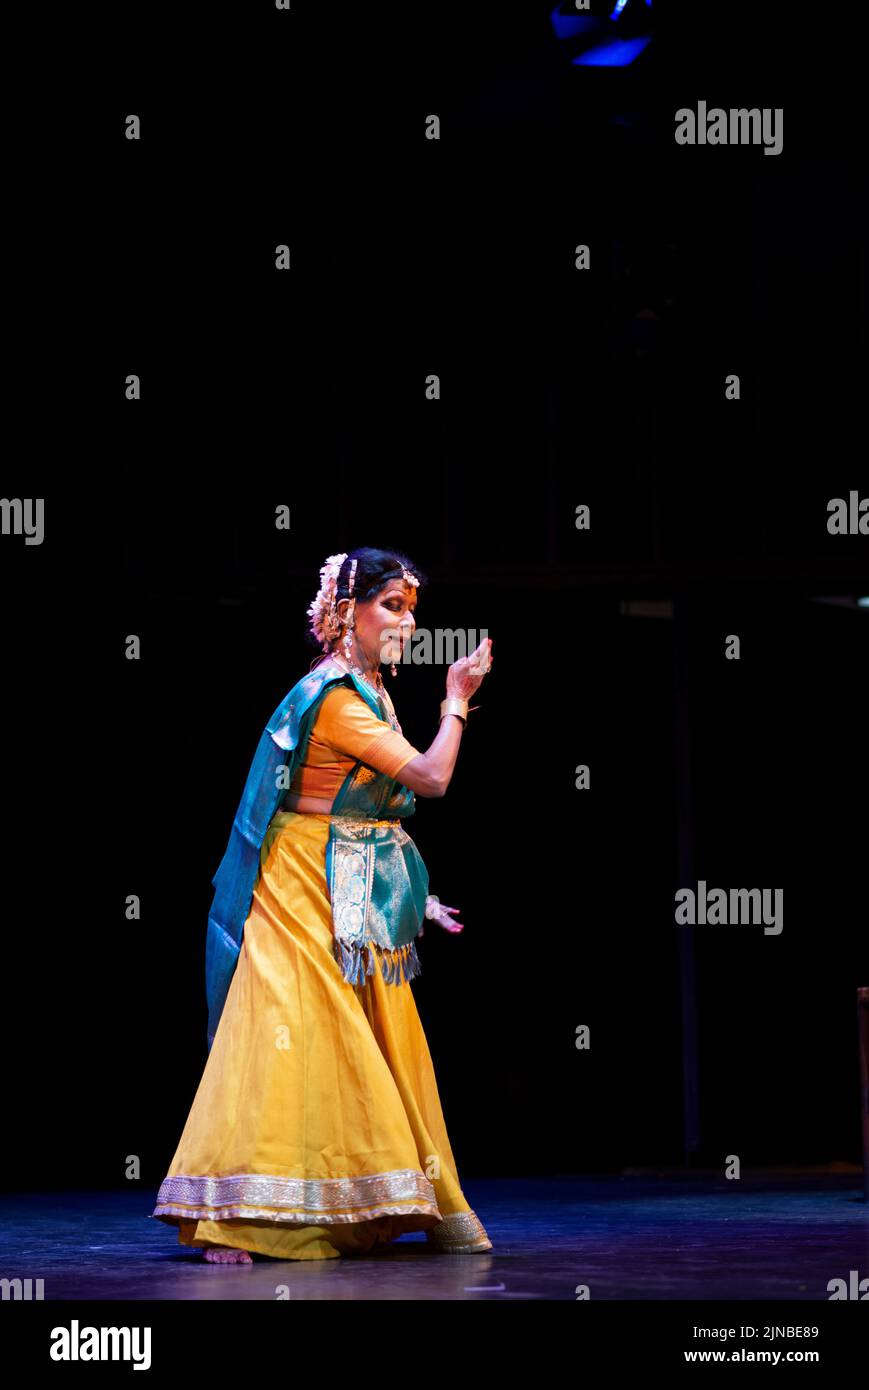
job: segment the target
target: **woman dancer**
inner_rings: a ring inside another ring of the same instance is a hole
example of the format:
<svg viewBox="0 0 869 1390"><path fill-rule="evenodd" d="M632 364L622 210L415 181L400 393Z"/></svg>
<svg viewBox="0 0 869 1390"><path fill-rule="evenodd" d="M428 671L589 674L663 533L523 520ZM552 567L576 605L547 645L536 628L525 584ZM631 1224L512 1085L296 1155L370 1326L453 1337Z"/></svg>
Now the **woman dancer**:
<svg viewBox="0 0 869 1390"><path fill-rule="evenodd" d="M420 578L408 558L392 550L363 549L328 557L310 613L312 634L325 654L289 692L264 729L219 870L208 929L206 974L209 1009L209 1058L152 1216L179 1227L179 1243L201 1248L208 1261L251 1264L250 1251L280 1259L317 1259L364 1252L407 1231L425 1230L430 1246L455 1253L492 1249L484 1228L462 1193L444 1121L430 1054L408 981L420 971L415 942L427 917L453 933L463 927L428 889L428 872L401 821L414 811L415 796L442 797L451 781L472 695L491 666L491 638L449 668L438 734L425 754L405 740L378 668L399 658L413 632Z"/></svg>

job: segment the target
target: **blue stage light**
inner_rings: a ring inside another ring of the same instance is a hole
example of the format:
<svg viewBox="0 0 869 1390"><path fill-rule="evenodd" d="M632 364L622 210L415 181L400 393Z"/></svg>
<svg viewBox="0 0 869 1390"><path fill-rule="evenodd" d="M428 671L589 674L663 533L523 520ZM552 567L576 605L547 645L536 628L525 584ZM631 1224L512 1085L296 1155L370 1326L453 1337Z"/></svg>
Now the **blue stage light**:
<svg viewBox="0 0 869 1390"><path fill-rule="evenodd" d="M580 34L584 31L595 29L597 23L591 16L573 15L562 14L560 5L556 5L551 13L551 21L556 37L560 40L566 40Z"/></svg>
<svg viewBox="0 0 869 1390"><path fill-rule="evenodd" d="M567 0L563 0L549 12L552 28L569 62L575 66L628 66L651 44L651 0L641 6L640 0L592 0L591 13L575 14ZM612 23L618 26L619 40L612 40Z"/></svg>
<svg viewBox="0 0 869 1390"><path fill-rule="evenodd" d="M651 41L651 35L623 40L615 40L597 45L572 60L574 65L587 66L626 66L635 60Z"/></svg>

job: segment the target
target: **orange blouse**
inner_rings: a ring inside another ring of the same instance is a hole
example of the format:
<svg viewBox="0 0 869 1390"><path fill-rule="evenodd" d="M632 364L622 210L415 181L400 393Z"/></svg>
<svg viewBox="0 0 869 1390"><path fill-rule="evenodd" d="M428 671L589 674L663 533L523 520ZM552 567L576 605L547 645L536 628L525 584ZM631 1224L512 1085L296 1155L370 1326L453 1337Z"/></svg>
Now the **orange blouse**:
<svg viewBox="0 0 869 1390"><path fill-rule="evenodd" d="M297 765L290 789L290 795L301 795L332 801L357 760L390 777L396 777L401 768L421 753L385 720L375 715L358 692L342 685L330 688L321 701L305 752L305 760Z"/></svg>

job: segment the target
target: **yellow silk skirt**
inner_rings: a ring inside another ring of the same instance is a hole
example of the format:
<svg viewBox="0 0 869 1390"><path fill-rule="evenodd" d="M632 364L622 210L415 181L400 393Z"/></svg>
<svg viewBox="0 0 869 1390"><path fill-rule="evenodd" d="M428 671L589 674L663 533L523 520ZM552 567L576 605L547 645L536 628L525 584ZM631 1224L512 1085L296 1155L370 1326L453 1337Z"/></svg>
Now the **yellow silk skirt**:
<svg viewBox="0 0 869 1390"><path fill-rule="evenodd" d="M424 1231L433 1246L450 1251L489 1250L492 1244L461 1190L441 1108L433 1065L409 982L387 985L377 967L362 986L346 983L334 957L331 907L324 870L330 816L278 811L261 846L260 869L238 959L218 1027L187 1121L152 1215L179 1228L179 1243L190 1246L226 1245L282 1259L318 1259L366 1251L409 1231Z"/></svg>

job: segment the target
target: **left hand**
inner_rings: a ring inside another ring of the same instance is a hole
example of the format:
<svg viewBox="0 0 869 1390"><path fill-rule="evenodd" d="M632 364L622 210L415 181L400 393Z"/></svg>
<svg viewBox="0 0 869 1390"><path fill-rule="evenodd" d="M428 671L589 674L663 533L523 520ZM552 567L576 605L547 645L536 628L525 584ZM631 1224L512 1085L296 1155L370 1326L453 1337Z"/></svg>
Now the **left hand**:
<svg viewBox="0 0 869 1390"><path fill-rule="evenodd" d="M459 933L464 929L464 925L446 914L456 913L460 910L456 907L449 907L441 903L438 908L436 915L429 919L436 922L447 931L453 933ZM424 930L419 933L422 935Z"/></svg>

